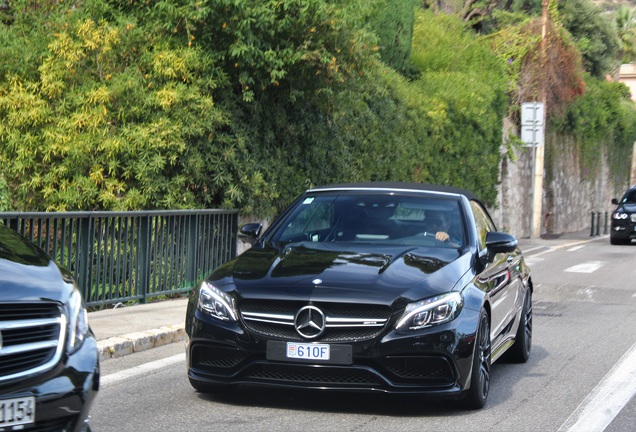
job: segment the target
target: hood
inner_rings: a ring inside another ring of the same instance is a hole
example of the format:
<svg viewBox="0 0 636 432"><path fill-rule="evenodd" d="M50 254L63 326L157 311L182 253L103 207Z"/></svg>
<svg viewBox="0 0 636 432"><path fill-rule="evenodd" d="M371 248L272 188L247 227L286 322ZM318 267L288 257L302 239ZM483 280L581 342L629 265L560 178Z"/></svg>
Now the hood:
<svg viewBox="0 0 636 432"><path fill-rule="evenodd" d="M62 271L44 252L9 228L0 225L0 302L31 301L47 300L65 302L72 288L72 281L67 273Z"/></svg>
<svg viewBox="0 0 636 432"><path fill-rule="evenodd" d="M621 204L620 204L617 210L623 209L626 213L636 213L636 203L623 203Z"/></svg>
<svg viewBox="0 0 636 432"><path fill-rule="evenodd" d="M369 246L356 244L303 242L291 244L281 248L269 246L249 250L214 273L209 280L213 283L233 283L238 294L245 298L275 298L306 301L316 300L325 301L342 301L344 297L351 301L388 304L401 297L411 301L451 291L461 277L470 267L470 254L461 255L456 249L395 246Z"/></svg>

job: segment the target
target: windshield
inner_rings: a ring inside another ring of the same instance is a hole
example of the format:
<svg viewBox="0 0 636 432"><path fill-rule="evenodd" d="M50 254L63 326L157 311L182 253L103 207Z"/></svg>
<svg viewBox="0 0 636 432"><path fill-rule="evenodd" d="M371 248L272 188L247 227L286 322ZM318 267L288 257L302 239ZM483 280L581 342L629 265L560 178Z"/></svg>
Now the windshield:
<svg viewBox="0 0 636 432"><path fill-rule="evenodd" d="M455 199L433 198L420 196L388 194L384 195L357 193L341 194L321 194L307 197L296 206L274 234L272 241L287 243L307 241L314 242L351 242L396 245L430 246L455 248L464 246L464 225L459 206L459 201Z"/></svg>
<svg viewBox="0 0 636 432"><path fill-rule="evenodd" d="M626 204L636 204L636 190L629 190L623 197L621 201L621 203Z"/></svg>

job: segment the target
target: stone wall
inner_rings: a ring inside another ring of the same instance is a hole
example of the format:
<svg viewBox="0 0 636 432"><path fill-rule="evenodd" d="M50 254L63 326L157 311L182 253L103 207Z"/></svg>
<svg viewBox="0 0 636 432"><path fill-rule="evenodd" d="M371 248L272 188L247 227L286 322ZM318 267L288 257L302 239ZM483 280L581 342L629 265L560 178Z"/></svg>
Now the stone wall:
<svg viewBox="0 0 636 432"><path fill-rule="evenodd" d="M497 207L488 209L498 229L512 234L519 238L529 237L531 228L532 194L532 153L530 147L515 148L512 155L508 155L508 150L502 146L502 161L500 167L500 174ZM504 123L504 140L514 131L514 125L509 120Z"/></svg>
<svg viewBox="0 0 636 432"><path fill-rule="evenodd" d="M604 156L600 155L599 168L596 173L581 172L578 154L573 143L567 139L556 135L547 135L546 140L546 150L543 191L542 220L541 235L556 235L584 230L591 230L591 214L601 212L601 234L604 230L605 212L611 213L611 198L620 196L624 190L612 183L608 166ZM519 238L529 238L531 233L532 195L532 179L533 153L531 147L515 148L513 159L506 158L502 161L498 199L498 207L491 210L491 215L500 230L509 232Z"/></svg>

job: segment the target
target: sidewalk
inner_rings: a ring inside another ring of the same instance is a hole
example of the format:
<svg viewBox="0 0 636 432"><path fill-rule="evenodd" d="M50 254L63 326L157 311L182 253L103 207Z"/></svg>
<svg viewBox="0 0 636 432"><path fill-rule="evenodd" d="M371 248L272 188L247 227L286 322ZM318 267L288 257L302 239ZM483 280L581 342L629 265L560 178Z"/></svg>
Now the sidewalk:
<svg viewBox="0 0 636 432"><path fill-rule="evenodd" d="M126 306L89 313L89 323L96 336L100 353L100 360L119 357L176 342L184 341L186 337L184 329L184 325L187 302L187 298L181 298L145 304ZM571 247L593 241L607 241L608 235L590 237L589 230L566 234L535 239L519 239L520 248L527 251L542 247L551 247L556 248Z"/></svg>
<svg viewBox="0 0 636 432"><path fill-rule="evenodd" d="M118 308L92 312L88 313L88 321L96 337L101 360L118 357L176 342L185 340L184 323L188 298L159 301L152 303L118 307Z"/></svg>

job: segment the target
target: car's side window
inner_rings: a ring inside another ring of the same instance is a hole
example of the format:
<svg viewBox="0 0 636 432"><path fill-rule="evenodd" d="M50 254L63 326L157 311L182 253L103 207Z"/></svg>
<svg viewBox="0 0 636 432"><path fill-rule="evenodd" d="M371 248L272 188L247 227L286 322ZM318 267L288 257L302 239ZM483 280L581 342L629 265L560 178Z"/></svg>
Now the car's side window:
<svg viewBox="0 0 636 432"><path fill-rule="evenodd" d="M470 203L475 220L475 224L477 229L478 238L480 250L485 249L486 245L486 237L487 233L495 230L494 225L481 206L476 201L471 201Z"/></svg>

